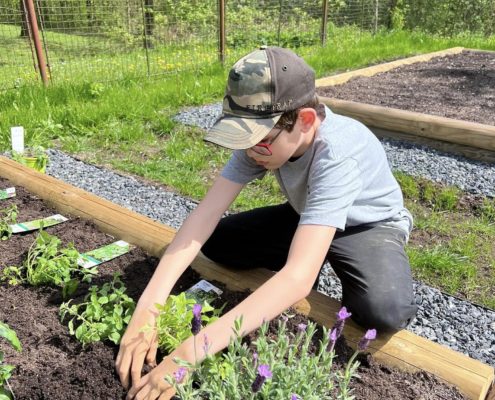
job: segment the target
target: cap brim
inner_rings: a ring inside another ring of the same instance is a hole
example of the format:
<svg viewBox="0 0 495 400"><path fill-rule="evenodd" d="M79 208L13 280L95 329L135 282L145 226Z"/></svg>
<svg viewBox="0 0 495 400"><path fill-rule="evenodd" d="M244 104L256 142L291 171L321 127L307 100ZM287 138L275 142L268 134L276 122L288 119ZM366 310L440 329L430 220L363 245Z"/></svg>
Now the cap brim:
<svg viewBox="0 0 495 400"><path fill-rule="evenodd" d="M230 149L246 149L251 147L260 142L264 137L268 135L282 115L266 118L242 118L229 115L223 115L208 132L204 139L211 142Z"/></svg>

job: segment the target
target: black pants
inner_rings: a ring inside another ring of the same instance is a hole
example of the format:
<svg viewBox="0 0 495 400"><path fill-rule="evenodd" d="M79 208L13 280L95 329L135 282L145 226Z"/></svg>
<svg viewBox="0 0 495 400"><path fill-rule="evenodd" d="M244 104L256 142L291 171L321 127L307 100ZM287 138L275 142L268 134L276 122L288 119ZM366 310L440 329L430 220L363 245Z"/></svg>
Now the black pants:
<svg viewBox="0 0 495 400"><path fill-rule="evenodd" d="M326 258L341 281L343 293L342 303L352 314L353 320L365 328L375 328L380 331L402 329L415 316L417 309L414 300L410 267L404 248L406 235L401 229L385 226L364 226L348 227L343 233L337 230ZM204 244L202 251L208 258L232 268L246 269L262 267L275 271L279 270L285 265L291 242L299 221L299 216L288 203L280 205L260 208L226 217L222 219L208 241Z"/></svg>

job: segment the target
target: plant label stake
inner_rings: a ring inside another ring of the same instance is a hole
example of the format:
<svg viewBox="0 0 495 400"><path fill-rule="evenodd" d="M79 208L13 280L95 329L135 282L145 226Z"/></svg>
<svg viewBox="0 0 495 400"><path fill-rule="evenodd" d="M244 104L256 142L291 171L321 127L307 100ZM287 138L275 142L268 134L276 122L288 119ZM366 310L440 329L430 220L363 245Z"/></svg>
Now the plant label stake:
<svg viewBox="0 0 495 400"><path fill-rule="evenodd" d="M90 268L108 261L127 253L134 247L128 243L122 240L118 241L91 251L89 252L80 254L78 261L78 265L84 268Z"/></svg>
<svg viewBox="0 0 495 400"><path fill-rule="evenodd" d="M15 187L10 187L12 188L8 188L0 190L0 200L6 199L10 198L15 197L16 194Z"/></svg>
<svg viewBox="0 0 495 400"><path fill-rule="evenodd" d="M69 219L59 214L57 214L49 217L11 225L12 233L18 233L27 232L53 226L68 220Z"/></svg>
<svg viewBox="0 0 495 400"><path fill-rule="evenodd" d="M205 280L201 280L186 291L185 293L187 297L192 298L201 304L206 300L209 304L216 298L220 296L224 292L209 282Z"/></svg>
<svg viewBox="0 0 495 400"><path fill-rule="evenodd" d="M16 127L12 127L11 130L11 135L12 151L15 152L20 153L20 154L24 153L24 129L21 125Z"/></svg>

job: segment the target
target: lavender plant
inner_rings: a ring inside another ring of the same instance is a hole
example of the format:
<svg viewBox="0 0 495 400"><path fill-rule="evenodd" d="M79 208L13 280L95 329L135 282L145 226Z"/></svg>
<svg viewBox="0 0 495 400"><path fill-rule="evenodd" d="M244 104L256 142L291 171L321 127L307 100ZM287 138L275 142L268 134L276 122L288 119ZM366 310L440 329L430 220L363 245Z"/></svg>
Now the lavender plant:
<svg viewBox="0 0 495 400"><path fill-rule="evenodd" d="M263 399L317 400L324 399L353 400L353 396L349 384L359 365L355 358L360 351L365 351L370 341L376 337L376 330L367 331L343 372L333 370L334 348L335 342L341 334L346 320L350 315L344 307L337 315L337 322L331 330L323 327L323 339L319 341L319 349L314 353L310 353L310 346L317 327L315 323L299 324L296 332L289 332L287 328L287 317L279 319L276 339L271 339L268 334L268 321L260 327L257 340L253 342L254 350L248 347L241 339L242 318L236 319L233 330L235 335L231 341L226 352L220 355L209 355L209 338L197 338L204 341L203 349L206 359L199 365L191 364L179 359L175 360L181 367L176 374L165 378L169 384L173 385L180 399L244 399L248 400ZM189 369L191 379L184 379Z"/></svg>

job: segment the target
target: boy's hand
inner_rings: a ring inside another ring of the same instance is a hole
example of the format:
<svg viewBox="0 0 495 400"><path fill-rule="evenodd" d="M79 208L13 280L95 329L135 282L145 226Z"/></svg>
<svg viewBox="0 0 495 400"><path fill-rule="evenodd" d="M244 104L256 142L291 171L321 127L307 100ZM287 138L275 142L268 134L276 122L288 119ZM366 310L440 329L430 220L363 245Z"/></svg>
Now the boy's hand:
<svg viewBox="0 0 495 400"><path fill-rule="evenodd" d="M119 352L116 359L116 369L122 384L125 389L129 389L131 376L132 381L132 385L136 385L141 379L141 373L144 362L153 366L156 366L156 357L158 344L156 334L156 318L159 312L154 312L146 308L141 308L137 307L121 341Z"/></svg>
<svg viewBox="0 0 495 400"><path fill-rule="evenodd" d="M172 398L176 392L175 389L166 382L165 376L171 375L177 371L179 367L172 359L170 356L164 358L162 362L150 372L138 381L133 381L133 385L126 398L126 400L168 400Z"/></svg>

